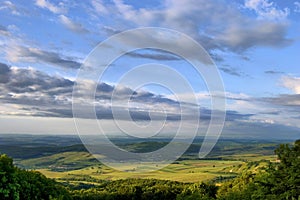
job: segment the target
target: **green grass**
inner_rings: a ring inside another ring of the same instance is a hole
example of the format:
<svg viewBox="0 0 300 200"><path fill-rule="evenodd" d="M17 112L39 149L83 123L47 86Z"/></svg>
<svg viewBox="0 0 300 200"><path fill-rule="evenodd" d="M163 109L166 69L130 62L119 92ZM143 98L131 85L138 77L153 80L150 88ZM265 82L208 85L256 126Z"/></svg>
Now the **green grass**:
<svg viewBox="0 0 300 200"><path fill-rule="evenodd" d="M224 179L233 177L245 170L256 172L268 164L265 160L275 161L277 157L270 155L248 154L227 155L222 157L223 160L201 160L197 159L185 160L179 160L161 169L160 165L156 165L152 163L144 163L139 167L147 168L150 164L155 171L137 173L137 165L129 163L123 163L118 167L123 171L119 171L108 167L102 164L98 161L90 154L86 152L64 152L48 156L18 161L18 165L37 170L46 175L47 177L56 179L63 182L86 182L96 184L100 181L104 181L134 178L150 178L164 180L169 180L183 182L197 182L215 180L217 183Z"/></svg>
<svg viewBox="0 0 300 200"><path fill-rule="evenodd" d="M48 156L41 157L37 158L22 160L17 162L17 165L26 168L34 169L45 168L49 169L51 171L67 171L76 169L80 169L86 167L94 165L98 162L92 155L86 152L62 152L64 153L60 153Z"/></svg>
<svg viewBox="0 0 300 200"><path fill-rule="evenodd" d="M245 170L257 171L267 164L267 161L261 162L261 160L266 160L275 161L277 157L273 156L274 150L278 143L274 142L239 140L222 140L217 143L215 147L206 160L199 160L197 157L201 142L197 142L193 143L184 155L177 161L161 169L161 163L157 167L155 163L143 163L137 166L130 163L120 163L118 167L122 171L118 171L101 164L85 149L83 145L75 144L76 140L69 141L69 137L58 139L59 138L29 137L27 142L22 140L15 143L13 138L3 138L6 140L0 146L0 151L11 155L15 155L17 159L15 159L16 165L28 169L35 169L46 175L47 177L54 178L60 181L86 182L95 184L100 181L105 181L132 178L151 178L184 182L197 182L213 180L220 181L224 179L233 177ZM129 141L118 139L119 146L132 152L148 152L158 149L168 143L164 140L146 141ZM63 142L55 145L55 140ZM137 171L145 171L138 174ZM154 170L149 173L149 169ZM51 145L47 145L49 141Z"/></svg>
<svg viewBox="0 0 300 200"><path fill-rule="evenodd" d="M184 161L180 161L175 164L171 164L164 168L157 171L137 173L133 172L135 171L130 172L118 171L103 165L98 164L80 169L57 172L50 169L37 169L48 177L57 179L62 181L72 181L76 180L81 182L89 179L86 177L89 177L90 182L97 182L94 180L115 180L131 178L151 178L165 180L170 180L182 182L198 182L211 180L221 176L225 177L230 176L236 175L236 172L231 170L236 166L245 164L241 161L220 161L198 160L188 160ZM124 168L134 167L135 166L128 165Z"/></svg>

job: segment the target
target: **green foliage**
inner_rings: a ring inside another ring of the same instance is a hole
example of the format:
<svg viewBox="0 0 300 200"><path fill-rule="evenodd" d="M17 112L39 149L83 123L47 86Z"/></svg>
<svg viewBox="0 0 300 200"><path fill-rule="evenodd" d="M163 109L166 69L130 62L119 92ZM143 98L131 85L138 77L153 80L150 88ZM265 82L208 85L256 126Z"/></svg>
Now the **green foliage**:
<svg viewBox="0 0 300 200"><path fill-rule="evenodd" d="M53 180L47 178L39 172L20 169L14 166L11 158L5 155L0 155L0 199L3 200L67 200L99 200L103 199L108 200L145 200L149 199L156 200L170 199L179 200L191 200L195 199L210 200L214 199L229 200L251 200L255 199L278 200L288 199L295 200L300 199L300 140L297 140L294 145L282 144L274 151L278 158L278 162L262 161L256 161L248 162L242 170L245 170L239 176L229 181L224 182L220 187L207 183L183 183L174 181L150 179L128 179L113 181L94 181L95 178L87 175L72 175L66 180L77 183L81 181L79 185L68 184L68 191L64 187ZM67 156L59 160L69 161L71 157ZM89 183L92 181L95 185Z"/></svg>
<svg viewBox="0 0 300 200"><path fill-rule="evenodd" d="M299 140L294 143L294 146L290 147L289 145L280 145L279 149L274 150L277 155L280 162L275 165L271 166L268 170L269 175L268 180L272 186L270 189L271 193L278 196L281 199L298 199L300 196L300 146Z"/></svg>
<svg viewBox="0 0 300 200"><path fill-rule="evenodd" d="M98 186L93 187L87 190L82 183L82 189L70 188L68 192L64 187L60 185L53 180L48 178L36 171L29 171L17 168L13 164L13 160L5 155L1 155L0 160L0 199L5 200L70 200L68 199L81 200L115 199L122 200L145 200L150 199L154 200L191 199L215 199L217 190L217 187L213 185L203 183L199 184L189 184L172 181L149 179L130 179L105 182L100 182Z"/></svg>
<svg viewBox="0 0 300 200"><path fill-rule="evenodd" d="M20 193L21 200L22 199L37 199L35 200L42 199L70 199L68 192L61 186L57 184L54 180L46 178L45 176L40 173L35 171L31 171L19 170L18 175L18 181L22 189Z"/></svg>
<svg viewBox="0 0 300 200"><path fill-rule="evenodd" d="M67 200L71 198L68 192L63 187L59 185L53 180L47 178L39 172L33 171L29 171L23 170L18 168L13 165L13 160L5 155L0 155L0 200L46 200L54 199Z"/></svg>
<svg viewBox="0 0 300 200"><path fill-rule="evenodd" d="M187 200L200 199L207 200L216 199L216 196L218 188L217 186L211 184L201 183L200 185L196 184L194 184L183 189L183 191L177 196L177 200Z"/></svg>
<svg viewBox="0 0 300 200"><path fill-rule="evenodd" d="M156 200L169 200L176 199L180 200L187 199L215 199L217 190L217 187L213 185L204 183L198 184L192 184L182 183L173 181L150 179L128 179L124 180L112 181L87 190L75 190L72 192L74 200L81 200L92 199L96 200L105 199L113 199L136 200L134 199L145 200L149 199Z"/></svg>
<svg viewBox="0 0 300 200"><path fill-rule="evenodd" d="M224 183L218 192L219 199L271 199L269 200L278 199L280 200L287 199L295 200L300 199L300 142L298 139L294 144L294 146L290 146L287 144L283 144L278 147L275 151L275 153L278 157L278 162L274 163L269 163L269 166L265 170L265 172L261 172L257 174L253 174L249 172L244 174L230 182Z"/></svg>
<svg viewBox="0 0 300 200"><path fill-rule="evenodd" d="M13 165L13 160L7 156L5 155L0 155L0 199L13 199L17 200L20 199L19 194L20 186L17 182L17 176L15 167Z"/></svg>

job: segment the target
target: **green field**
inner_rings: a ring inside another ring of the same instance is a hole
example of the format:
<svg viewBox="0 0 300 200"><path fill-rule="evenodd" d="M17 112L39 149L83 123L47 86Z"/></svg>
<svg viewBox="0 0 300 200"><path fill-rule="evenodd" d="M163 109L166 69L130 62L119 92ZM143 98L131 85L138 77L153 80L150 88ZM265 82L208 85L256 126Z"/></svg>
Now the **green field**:
<svg viewBox="0 0 300 200"><path fill-rule="evenodd" d="M274 149L278 146L278 142L270 141L230 140L220 140L206 159L202 160L197 158L197 154L201 145L201 140L194 142L182 157L175 162L161 169L160 165L154 165L153 163L143 163L140 167L147 168L151 164L153 172L147 172L137 173L137 166L127 163L122 163L121 167L122 171L118 171L102 164L88 152L76 137L64 136L23 136L5 136L0 144L0 152L5 153L15 158L15 164L21 168L38 170L49 178L53 178L61 182L77 183L81 182L95 184L104 181L133 178L144 179L151 179L170 180L182 182L194 182L209 181L219 183L228 179L234 178L244 170L250 170L254 172L265 166L268 160L273 162L277 159L274 155ZM146 141L124 140L118 139L117 142L121 148L134 152L148 152L162 147L167 143L167 139L159 139L151 141Z"/></svg>
<svg viewBox="0 0 300 200"><path fill-rule="evenodd" d="M200 160L198 159L177 161L161 169L159 165L156 167L160 170L149 172L135 172L135 165L122 163L124 169L133 169L129 171L117 171L102 164L86 152L63 152L65 153L54 154L54 155L37 158L22 160L17 162L19 166L27 166L27 168L35 169L46 175L46 176L62 182L68 181L75 182L84 182L97 183L98 180L114 180L132 178L149 178L165 180L170 180L182 182L193 182L210 181L215 180L216 182L235 177L237 175L246 169L254 171L262 167L263 166L262 162L255 164L255 161L266 160L275 161L276 157L272 155L244 154L224 157L224 160ZM247 163L243 160L246 160L254 162L253 166L247 168Z"/></svg>
<svg viewBox="0 0 300 200"><path fill-rule="evenodd" d="M49 169L37 169L48 177L66 181L74 179L77 181L84 181L88 177L90 177L91 182L95 182L94 179L101 180L114 180L132 178L150 178L166 180L171 180L183 182L197 182L211 180L217 177L223 176L224 177L235 176L237 173L233 170L236 166L244 164L242 161L210 161L206 160L204 161L190 161L178 162L178 164L172 164L164 168L157 171L140 173L117 171L108 167L101 165L83 168L78 170L73 170L62 172L52 171Z"/></svg>

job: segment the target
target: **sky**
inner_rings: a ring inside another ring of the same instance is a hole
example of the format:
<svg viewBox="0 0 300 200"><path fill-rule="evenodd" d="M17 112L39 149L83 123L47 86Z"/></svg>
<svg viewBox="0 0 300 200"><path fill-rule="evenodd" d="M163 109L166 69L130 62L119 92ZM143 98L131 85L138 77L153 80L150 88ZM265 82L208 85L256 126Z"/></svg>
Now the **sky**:
<svg viewBox="0 0 300 200"><path fill-rule="evenodd" d="M97 45L115 35L131 29L149 27L170 29L184 34L200 44L208 54L217 70L223 83L226 100L226 115L222 137L295 139L300 137L300 14L300 1L244 0L216 0L212 1L202 0L146 0L142 1L124 0L88 0L84 1L58 0L0 1L0 133L61 134L76 134L72 108L72 99L73 87L77 82L77 76ZM82 103L82 113L87 105L95 107L95 115L103 130L109 134L120 134L122 130L137 137L152 136L161 130L165 133L174 134L182 122L184 131L187 135L197 126L199 135L205 134L214 109L211 98L216 98L210 91L205 78L201 77L184 57L159 49L142 49L127 52L109 65L100 79L84 80L81 90L90 92L96 83L95 99L91 102L81 96L77 101ZM96 118L83 115L77 121L82 126L81 130L86 134L96 134L99 130L92 125ZM193 59L195 52L185 43L175 37L173 47L186 50L187 56ZM143 71L120 84L121 79L138 66L144 66ZM136 44L146 44L148 39L154 35L146 34L135 38ZM187 81L193 92L186 90L183 82L173 81L178 74ZM146 85L134 85L144 80L154 81ZM131 119L123 118L123 112L129 111ZM177 75L172 75L165 66L170 67ZM94 65L93 70L102 69L100 65ZM158 84L158 80L165 81L166 85ZM112 95L115 95L116 103L112 103ZM201 116L195 118L196 109ZM186 116L183 121L179 114ZM196 102L190 102L196 96ZM114 110L120 114L114 116ZM179 109L184 106L184 113ZM176 89L166 86L170 84Z"/></svg>

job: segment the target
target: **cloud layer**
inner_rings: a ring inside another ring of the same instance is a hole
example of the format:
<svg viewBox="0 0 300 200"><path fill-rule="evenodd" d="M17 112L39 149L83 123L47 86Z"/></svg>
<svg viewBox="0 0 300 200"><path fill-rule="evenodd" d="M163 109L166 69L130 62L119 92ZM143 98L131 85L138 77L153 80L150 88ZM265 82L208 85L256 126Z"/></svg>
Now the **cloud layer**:
<svg viewBox="0 0 300 200"><path fill-rule="evenodd" d="M2 62L0 65L0 101L12 109L11 112L5 112L1 114L21 116L24 115L49 117L72 118L72 95L74 83L73 81L57 76L51 76L31 68L24 68L10 67ZM99 83L95 95L95 100L91 102L87 96L85 96L85 90L87 94L94 83L86 80L81 86L83 91L80 95L76 97L76 101L81 101L83 112L86 106L94 105L95 106L98 119L111 119L118 118L124 120L123 115L129 111L131 116L132 120L160 120L164 119L172 121L181 120L181 114L186 115L185 119L193 120L195 109L199 109L199 106L183 102L179 103L178 101L146 91L136 91L124 86L115 86L104 83ZM248 119L252 114L241 114L235 111L228 111L226 121L233 121L239 119ZM211 111L206 108L201 108L201 120L210 120ZM122 115L113 116L112 110L114 108ZM115 98L113 103L111 102L113 93Z"/></svg>
<svg viewBox="0 0 300 200"><path fill-rule="evenodd" d="M246 1L245 7L256 11L259 16L264 16L264 18L258 19L254 19L247 17L239 10L225 5L223 1L187 0L182 1L170 0L164 1L163 8L143 8L137 9L130 5L125 3L121 0L114 0L114 5L119 12L120 18L124 18L128 22L133 22L139 26L159 26L171 28L182 31L191 36L202 44L208 51L216 49L224 51L225 50L236 52L241 52L255 46L261 46L278 47L290 44L293 41L286 37L288 24L284 21L274 21L269 19L278 18L284 18L289 14L287 10L277 10L273 4L263 0L257 1L252 0Z"/></svg>
<svg viewBox="0 0 300 200"><path fill-rule="evenodd" d="M35 62L45 63L59 67L70 69L77 69L80 67L81 63L77 61L76 62L76 58L66 57L56 52L53 52L40 49L39 48L27 47L14 44L10 44L6 49L6 56L9 61L14 62L24 62L37 63Z"/></svg>
<svg viewBox="0 0 300 200"><path fill-rule="evenodd" d="M299 77L283 76L282 78L282 82L283 86L289 89L295 93L296 94L300 94L300 77Z"/></svg>
<svg viewBox="0 0 300 200"><path fill-rule="evenodd" d="M60 22L65 26L72 31L76 33L85 34L83 33L88 33L89 31L83 27L83 25L79 23L77 23L73 21L64 15L60 15L59 18Z"/></svg>
<svg viewBox="0 0 300 200"><path fill-rule="evenodd" d="M287 8L285 8L282 10L277 9L273 2L269 2L268 0L246 0L245 3L245 7L249 9L254 10L257 14L259 18L263 18L274 20L284 20L290 14L290 10Z"/></svg>

